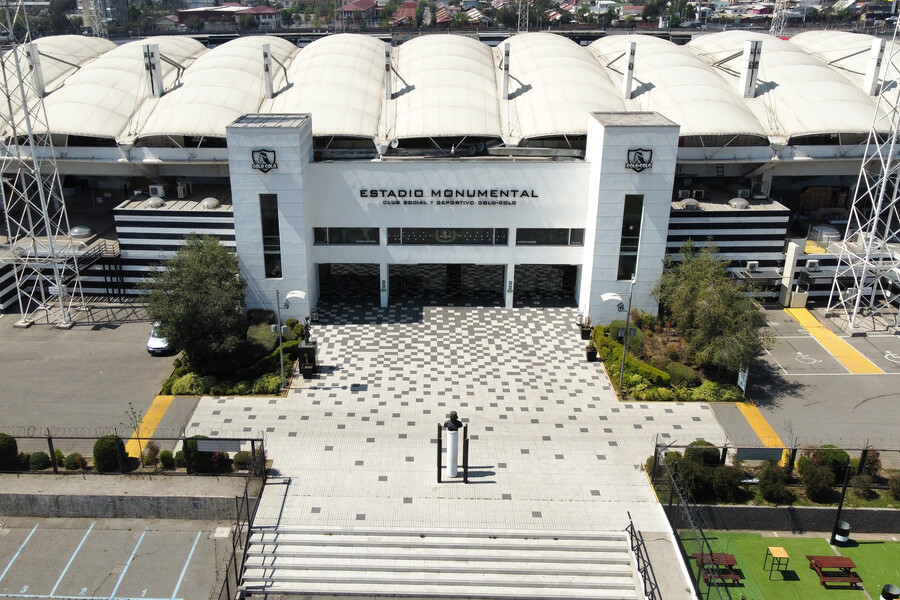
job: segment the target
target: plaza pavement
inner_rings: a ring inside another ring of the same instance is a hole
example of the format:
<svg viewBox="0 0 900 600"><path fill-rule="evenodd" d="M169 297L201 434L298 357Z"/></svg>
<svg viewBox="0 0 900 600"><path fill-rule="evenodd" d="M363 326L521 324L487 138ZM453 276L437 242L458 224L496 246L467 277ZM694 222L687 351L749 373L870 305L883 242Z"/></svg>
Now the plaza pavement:
<svg viewBox="0 0 900 600"><path fill-rule="evenodd" d="M257 527L304 527L335 531L366 528L571 532L624 531L630 513L638 529L647 532L668 532L669 525L640 465L653 453L654 441L687 443L699 437L720 445L728 440L708 404L619 403L600 363L587 363L573 308L522 309L400 306L365 310L335 305L313 325L313 337L318 343L319 372L312 381L295 377L285 398L202 397L188 424L188 434L265 436L268 457L273 459L273 476L263 495L255 523ZM470 443L469 485L459 479L436 483L437 425L445 420L452 409L468 424ZM664 561L675 559L673 547Z"/></svg>

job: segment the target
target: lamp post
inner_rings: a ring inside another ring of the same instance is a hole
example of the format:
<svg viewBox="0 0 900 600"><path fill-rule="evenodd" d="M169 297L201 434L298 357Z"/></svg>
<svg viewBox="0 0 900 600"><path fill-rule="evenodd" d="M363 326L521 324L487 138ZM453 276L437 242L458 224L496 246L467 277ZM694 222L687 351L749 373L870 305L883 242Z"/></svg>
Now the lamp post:
<svg viewBox="0 0 900 600"><path fill-rule="evenodd" d="M621 391L624 379L627 349L627 343L630 324L630 313L632 305L633 288L637 278L632 274L629 290L628 298L627 309L620 295L612 292L605 293L601 295L601 301L614 300L618 302L618 309L621 313L624 309L626 313L625 325L623 337L623 346L622 361L620 370L619 389Z"/></svg>
<svg viewBox="0 0 900 600"><path fill-rule="evenodd" d="M281 389L285 389L285 378L283 358L283 342L282 331L281 308L289 308L290 304L289 300L292 298L304 299L306 295L305 291L297 290L290 291L286 295L283 304L280 299L280 290L276 289L276 302L277 326L279 345L280 372L281 376Z"/></svg>

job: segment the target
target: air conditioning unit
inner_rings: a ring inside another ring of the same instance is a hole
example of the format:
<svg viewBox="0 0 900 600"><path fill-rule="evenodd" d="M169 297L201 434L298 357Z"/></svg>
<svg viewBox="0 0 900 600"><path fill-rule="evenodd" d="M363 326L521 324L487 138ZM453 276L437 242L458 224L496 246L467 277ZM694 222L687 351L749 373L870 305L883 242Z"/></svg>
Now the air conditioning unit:
<svg viewBox="0 0 900 600"><path fill-rule="evenodd" d="M679 200L686 199L691 197L691 191L688 189L679 189L677 193L677 196Z"/></svg>
<svg viewBox="0 0 900 600"><path fill-rule="evenodd" d="M820 268L819 261L815 259L811 259L806 261L806 271L818 271Z"/></svg>
<svg viewBox="0 0 900 600"><path fill-rule="evenodd" d="M737 192L737 196L740 198L749 198L750 196L751 190L749 189L743 188L745 189L738 189Z"/></svg>
<svg viewBox="0 0 900 600"><path fill-rule="evenodd" d="M192 184L189 182L179 182L176 187L177 195L178 199L184 199L192 193Z"/></svg>
<svg viewBox="0 0 900 600"><path fill-rule="evenodd" d="M166 185L150 185L148 189L149 196L154 196L164 198L166 194Z"/></svg>
<svg viewBox="0 0 900 600"><path fill-rule="evenodd" d="M695 199L701 200L704 198L705 194L705 190L701 189L695 189L693 190L692 191L692 197Z"/></svg>
<svg viewBox="0 0 900 600"><path fill-rule="evenodd" d="M749 273L757 272L759 269L759 261L747 261L746 271Z"/></svg>

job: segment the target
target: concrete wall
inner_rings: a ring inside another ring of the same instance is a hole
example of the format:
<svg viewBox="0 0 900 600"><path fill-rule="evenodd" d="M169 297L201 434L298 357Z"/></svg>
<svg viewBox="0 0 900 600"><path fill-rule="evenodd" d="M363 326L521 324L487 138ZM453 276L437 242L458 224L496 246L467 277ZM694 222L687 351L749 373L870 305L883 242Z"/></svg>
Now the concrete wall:
<svg viewBox="0 0 900 600"><path fill-rule="evenodd" d="M92 518L194 519L201 520L234 520L236 516L235 497L137 496L72 495L50 494L0 494L0 515L11 517ZM257 499L250 499L254 504Z"/></svg>
<svg viewBox="0 0 900 600"><path fill-rule="evenodd" d="M710 506L704 505L698 507L708 529L773 531L812 532L831 532L834 526L837 512L835 507L824 508L814 507L765 507L743 506ZM842 510L841 519L848 522L851 527L851 539L853 533L900 533L900 511L892 509L846 509ZM682 517L681 511L677 505L673 505L670 520L676 529L688 528Z"/></svg>

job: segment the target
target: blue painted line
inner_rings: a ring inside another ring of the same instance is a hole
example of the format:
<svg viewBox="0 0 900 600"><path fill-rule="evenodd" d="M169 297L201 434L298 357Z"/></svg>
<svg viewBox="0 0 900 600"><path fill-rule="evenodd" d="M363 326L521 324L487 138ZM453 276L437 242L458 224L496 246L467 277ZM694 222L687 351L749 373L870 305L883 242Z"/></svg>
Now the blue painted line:
<svg viewBox="0 0 900 600"><path fill-rule="evenodd" d="M194 541L193 545L185 563L172 595L172 600L174 600L177 594L190 562L199 540L202 532L198 531Z"/></svg>
<svg viewBox="0 0 900 600"><path fill-rule="evenodd" d="M13 564L38 527L38 524L35 525L23 542L9 563L0 576L0 581L2 581Z"/></svg>
<svg viewBox="0 0 900 600"><path fill-rule="evenodd" d="M95 521L92 523L79 544L73 553L50 593L50 596L53 596L69 568L95 525Z"/></svg>
<svg viewBox="0 0 900 600"><path fill-rule="evenodd" d="M110 599L114 598L119 587L129 567L133 560L140 545L146 534L147 530L147 525L141 535L128 560L125 565L115 586L109 597Z"/></svg>

